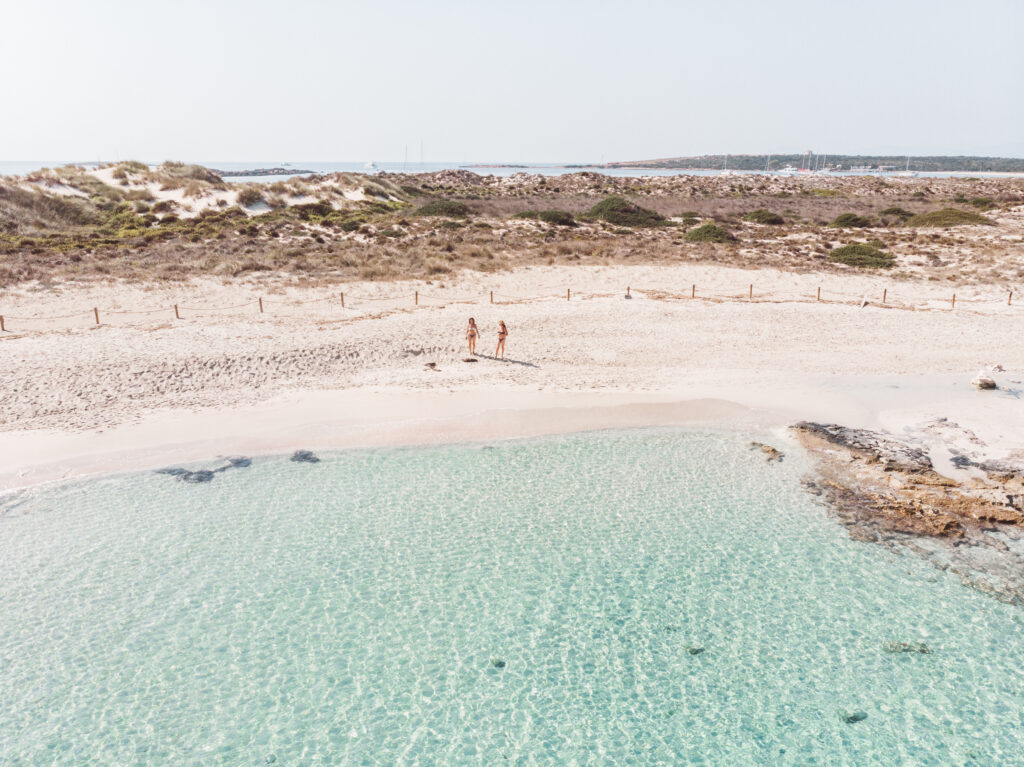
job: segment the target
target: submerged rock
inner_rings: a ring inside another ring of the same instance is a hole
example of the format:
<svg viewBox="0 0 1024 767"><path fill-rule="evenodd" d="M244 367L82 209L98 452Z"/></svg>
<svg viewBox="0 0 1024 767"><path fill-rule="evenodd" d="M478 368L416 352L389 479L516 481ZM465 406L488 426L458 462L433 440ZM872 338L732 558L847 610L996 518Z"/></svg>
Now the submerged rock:
<svg viewBox="0 0 1024 767"><path fill-rule="evenodd" d="M178 477L180 477L188 473L188 470L182 468L176 467L171 467L169 468L158 469L155 473Z"/></svg>
<svg viewBox="0 0 1024 767"><path fill-rule="evenodd" d="M504 669L506 666L506 661L499 659L491 659L491 665L495 668L500 669Z"/></svg>
<svg viewBox="0 0 1024 767"><path fill-rule="evenodd" d="M926 643L921 642L888 641L883 646L884 650L889 653L907 653L930 654L931 651Z"/></svg>
<svg viewBox="0 0 1024 767"><path fill-rule="evenodd" d="M768 462L781 462L784 457L784 453L769 445L758 442L751 442L750 447L754 449L760 449Z"/></svg>
<svg viewBox="0 0 1024 767"><path fill-rule="evenodd" d="M188 471L181 475L180 476L180 480L191 483L204 483L212 481L215 475L215 472L210 470L198 470L196 471Z"/></svg>
<svg viewBox="0 0 1024 767"><path fill-rule="evenodd" d="M321 460L311 451L307 450L298 450L293 453L290 459L293 462L317 463Z"/></svg>
<svg viewBox="0 0 1024 767"><path fill-rule="evenodd" d="M695 656L701 654L705 652L705 648L701 646L687 646L686 651L690 654Z"/></svg>
<svg viewBox="0 0 1024 767"><path fill-rule="evenodd" d="M856 711L856 712L840 714L842 719L846 724L851 724L863 721L868 717L867 713L862 711Z"/></svg>
<svg viewBox="0 0 1024 767"><path fill-rule="evenodd" d="M228 457L227 460L232 468L243 468L250 467L252 463L251 458L245 457Z"/></svg>

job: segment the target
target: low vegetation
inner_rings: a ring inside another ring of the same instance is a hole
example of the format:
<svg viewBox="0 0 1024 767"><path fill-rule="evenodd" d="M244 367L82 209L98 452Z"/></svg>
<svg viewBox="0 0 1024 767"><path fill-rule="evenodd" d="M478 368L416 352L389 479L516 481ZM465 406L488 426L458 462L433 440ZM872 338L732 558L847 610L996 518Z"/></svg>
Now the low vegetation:
<svg viewBox="0 0 1024 767"><path fill-rule="evenodd" d="M870 244L864 243L853 243L832 250L828 257L830 261L860 268L891 268L897 263L894 256Z"/></svg>
<svg viewBox="0 0 1024 767"><path fill-rule="evenodd" d="M1007 212L1003 226L1008 236L1024 232L1014 208L1024 203L1024 187L1017 179L911 179L896 184L869 178L817 179L753 177L691 177L629 178L583 173L554 177L495 178L458 170L426 174L331 174L257 183L222 184L203 169L173 163L151 168L140 163L121 163L93 172L76 166L40 171L22 179L0 179L0 288L18 284L45 287L66 279L185 280L201 275L230 279L261 273L292 281L417 278L440 283L459 271L491 272L523 265L580 265L709 263L801 270L893 267L900 278L1017 285L1024 279L1017 238L993 238L987 226L964 227L953 232L919 230L902 224L912 219L930 226L995 223L978 214L989 203ZM886 242L833 243L841 229L822 227L854 209L850 215L875 223L872 234ZM952 214L934 209L956 199L966 200ZM834 195L811 194L812 184L837 189ZM728 229L744 221L741 245Z"/></svg>
<svg viewBox="0 0 1024 767"><path fill-rule="evenodd" d="M422 216L426 216L456 218L462 218L470 216L470 208L464 203L443 199L438 199L427 203L415 211L415 215Z"/></svg>
<svg viewBox="0 0 1024 767"><path fill-rule="evenodd" d="M720 225L713 223L707 223L690 230L686 232L684 239L689 242L698 242L721 243L735 242L737 238Z"/></svg>
<svg viewBox="0 0 1024 767"><path fill-rule="evenodd" d="M749 212L743 216L744 220L755 223L766 225L781 225L785 223L783 217L766 209L758 209Z"/></svg>
<svg viewBox="0 0 1024 767"><path fill-rule="evenodd" d="M872 222L868 219L853 213L845 213L836 217L828 226L836 228L866 228L872 226Z"/></svg>
<svg viewBox="0 0 1024 767"><path fill-rule="evenodd" d="M934 227L939 228L944 228L967 225L995 225L992 221L984 216L974 212L953 208L946 208L939 210L916 215L907 219L905 225L909 227L922 228Z"/></svg>
<svg viewBox="0 0 1024 767"><path fill-rule="evenodd" d="M589 217L617 226L638 228L660 226L666 223L666 218L658 213L635 204L618 195L610 195L592 207L588 213Z"/></svg>

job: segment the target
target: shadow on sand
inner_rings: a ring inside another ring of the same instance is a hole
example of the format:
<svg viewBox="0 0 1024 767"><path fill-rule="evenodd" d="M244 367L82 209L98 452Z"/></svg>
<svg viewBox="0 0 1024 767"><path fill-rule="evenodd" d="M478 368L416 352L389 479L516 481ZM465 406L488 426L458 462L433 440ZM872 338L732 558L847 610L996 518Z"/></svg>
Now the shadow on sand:
<svg viewBox="0 0 1024 767"><path fill-rule="evenodd" d="M519 365L534 368L540 368L536 364L509 358L504 358L504 359L491 355L481 353L477 352L475 356L479 358L500 362Z"/></svg>

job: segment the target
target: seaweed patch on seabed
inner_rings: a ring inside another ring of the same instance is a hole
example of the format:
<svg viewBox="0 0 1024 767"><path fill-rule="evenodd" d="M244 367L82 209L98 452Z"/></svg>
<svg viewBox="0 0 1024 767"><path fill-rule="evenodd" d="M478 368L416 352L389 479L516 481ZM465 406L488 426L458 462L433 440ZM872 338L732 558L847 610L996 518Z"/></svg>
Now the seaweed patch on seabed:
<svg viewBox="0 0 1024 767"><path fill-rule="evenodd" d="M907 439L886 433L827 424L800 422L791 428L816 459L818 475L805 479L804 486L823 501L852 538L914 553L938 568L955 574L967 585L1007 603L1024 607L1024 460L982 460L963 454L951 463L966 473L963 479L954 479L937 473L927 452ZM976 437L954 424L941 419L925 427L937 430L957 429L976 441ZM985 446L978 441L974 443L980 450Z"/></svg>
<svg viewBox="0 0 1024 767"><path fill-rule="evenodd" d="M173 467L158 469L155 473L172 476L184 482L196 484L210 482L218 474L234 468L245 468L251 466L252 460L247 457L227 457L226 463L214 469L208 469L190 470L178 467Z"/></svg>

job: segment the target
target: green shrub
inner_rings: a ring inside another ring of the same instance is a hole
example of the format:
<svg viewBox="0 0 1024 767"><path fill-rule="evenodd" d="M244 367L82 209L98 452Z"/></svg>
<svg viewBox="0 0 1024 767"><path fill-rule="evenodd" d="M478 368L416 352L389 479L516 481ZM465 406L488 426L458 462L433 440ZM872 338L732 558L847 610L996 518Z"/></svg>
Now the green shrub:
<svg viewBox="0 0 1024 767"><path fill-rule="evenodd" d="M574 217L570 212L559 210L542 210L538 211L525 211L515 214L515 218L540 220L549 224L568 227L574 227L578 225Z"/></svg>
<svg viewBox="0 0 1024 767"><path fill-rule="evenodd" d="M641 227L662 226L666 220L662 215L639 206L617 195L611 195L592 207L588 213L592 217L618 226Z"/></svg>
<svg viewBox="0 0 1024 767"><path fill-rule="evenodd" d="M892 206L880 211L880 215L894 217L902 219L906 219L911 217L915 214L907 210L896 206Z"/></svg>
<svg viewBox="0 0 1024 767"><path fill-rule="evenodd" d="M830 261L856 267L869 268L890 268L895 265L896 261L895 257L867 243L854 243L834 249L829 256Z"/></svg>
<svg viewBox="0 0 1024 767"><path fill-rule="evenodd" d="M415 211L414 215L464 218L470 215L470 209L464 203L448 200L440 199L429 202Z"/></svg>
<svg viewBox="0 0 1024 767"><path fill-rule="evenodd" d="M986 197L979 197L968 200L969 204L980 210L990 210L996 207L996 206L992 198Z"/></svg>
<svg viewBox="0 0 1024 767"><path fill-rule="evenodd" d="M293 212L302 220L309 221L322 218L327 216L334 212L334 207L328 202L322 200L317 202L294 205L289 209Z"/></svg>
<svg viewBox="0 0 1024 767"><path fill-rule="evenodd" d="M840 215L831 222L829 226L837 228L866 228L872 226L871 221L866 218L853 213L845 213Z"/></svg>
<svg viewBox="0 0 1024 767"><path fill-rule="evenodd" d="M783 218L779 215L770 211L763 209L759 209L749 212L743 216L744 220L756 223L768 225L780 225L785 223Z"/></svg>
<svg viewBox="0 0 1024 767"><path fill-rule="evenodd" d="M905 225L909 227L948 227L964 225L995 225L992 221L978 213L952 208L943 209L913 216L906 221Z"/></svg>
<svg viewBox="0 0 1024 767"><path fill-rule="evenodd" d="M690 230L684 235L684 239L689 242L704 242L723 243L736 241L736 238L724 228L717 224L711 223L710 222Z"/></svg>
<svg viewBox="0 0 1024 767"><path fill-rule="evenodd" d="M263 202L263 195L259 190L253 187L244 187L238 194L237 200L238 204L248 208Z"/></svg>

